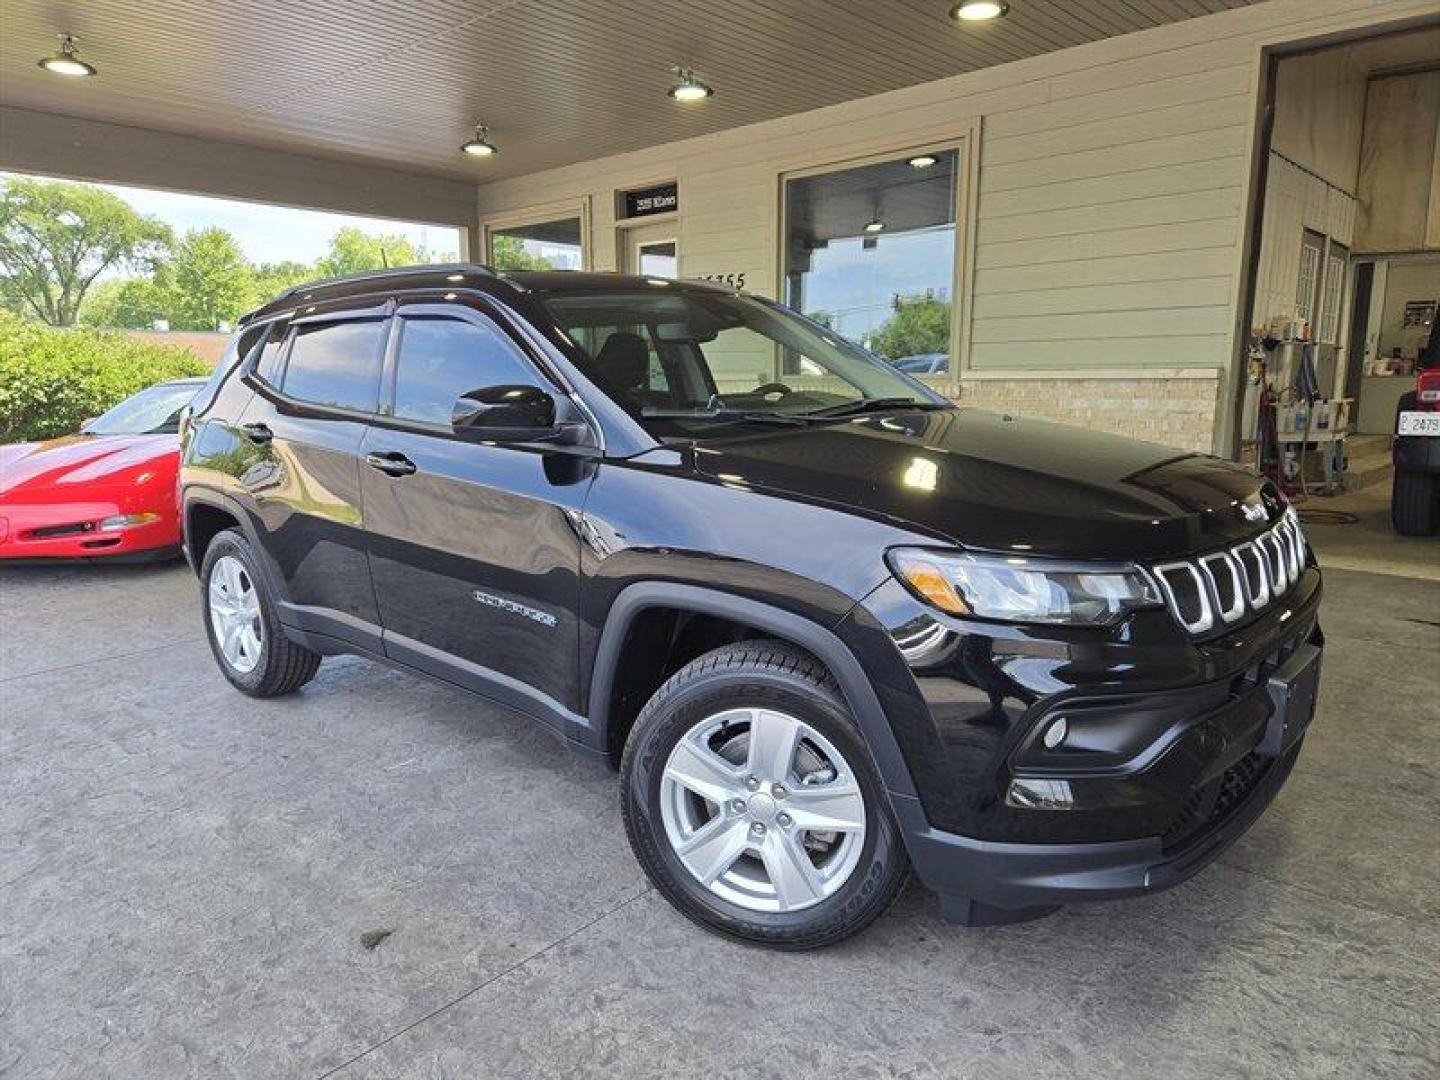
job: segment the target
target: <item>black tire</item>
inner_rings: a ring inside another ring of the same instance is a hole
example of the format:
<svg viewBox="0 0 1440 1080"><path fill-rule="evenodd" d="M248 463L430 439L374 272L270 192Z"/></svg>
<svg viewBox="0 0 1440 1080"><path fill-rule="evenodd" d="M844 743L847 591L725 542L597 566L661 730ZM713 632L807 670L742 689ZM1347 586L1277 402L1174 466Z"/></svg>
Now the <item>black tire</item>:
<svg viewBox="0 0 1440 1080"><path fill-rule="evenodd" d="M755 640L724 646L699 657L674 674L647 703L630 731L621 762L621 810L632 849L655 887L688 918L721 935L784 950L806 950L833 944L863 929L888 909L909 877L909 863L878 770L833 678L813 656L778 640ZM862 851L852 872L833 894L803 909L786 912L754 911L713 893L686 869L668 839L660 810L662 772L676 743L696 725L720 711L747 706L767 706L793 715L832 743L854 771L866 807Z"/></svg>
<svg viewBox="0 0 1440 1080"><path fill-rule="evenodd" d="M249 543L239 529L229 529L218 532L206 549L200 573L202 618L213 655L222 672L230 683L245 694L259 698L276 697L294 692L314 677L322 659L320 655L287 639L279 622L274 603L259 572ZM215 565L223 556L232 556L241 563L257 594L262 628L260 661L248 672L239 671L226 659L216 638L210 615L210 580Z"/></svg>
<svg viewBox="0 0 1440 1080"><path fill-rule="evenodd" d="M1397 534L1405 536L1432 536L1440 529L1440 477L1436 474L1396 469L1394 476L1391 507L1392 526Z"/></svg>

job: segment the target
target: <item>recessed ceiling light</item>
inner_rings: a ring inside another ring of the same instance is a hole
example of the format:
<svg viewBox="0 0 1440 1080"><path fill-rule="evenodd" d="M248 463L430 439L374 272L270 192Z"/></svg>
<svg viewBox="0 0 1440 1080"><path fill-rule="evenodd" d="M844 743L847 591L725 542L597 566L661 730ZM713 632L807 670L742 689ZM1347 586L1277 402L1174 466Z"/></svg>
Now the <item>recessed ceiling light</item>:
<svg viewBox="0 0 1440 1080"><path fill-rule="evenodd" d="M38 60L38 66L51 73L69 77L87 77L96 75L98 71L95 67L79 58L75 38L69 33L59 34L61 44L58 54Z"/></svg>
<svg viewBox="0 0 1440 1080"><path fill-rule="evenodd" d="M692 69L681 67L672 69L678 78L677 82L669 88L668 94L675 100L684 103L691 103L703 100L713 95L714 91L712 87L697 78Z"/></svg>
<svg viewBox="0 0 1440 1080"><path fill-rule="evenodd" d="M864 224L864 231L868 233L877 233L885 229L885 223L877 217Z"/></svg>
<svg viewBox="0 0 1440 1080"><path fill-rule="evenodd" d="M963 0L951 7L950 14L951 18L961 21L976 22L992 20L1007 15L1010 6L1001 0Z"/></svg>
<svg viewBox="0 0 1440 1080"><path fill-rule="evenodd" d="M479 157L486 157L493 156L498 153L498 148L488 141L488 128L482 124L477 124L474 137L461 146L461 151L469 155Z"/></svg>
<svg viewBox="0 0 1440 1080"><path fill-rule="evenodd" d="M932 166L936 164L938 160L936 156L928 154L922 154L908 159L907 164L916 169L924 169Z"/></svg>

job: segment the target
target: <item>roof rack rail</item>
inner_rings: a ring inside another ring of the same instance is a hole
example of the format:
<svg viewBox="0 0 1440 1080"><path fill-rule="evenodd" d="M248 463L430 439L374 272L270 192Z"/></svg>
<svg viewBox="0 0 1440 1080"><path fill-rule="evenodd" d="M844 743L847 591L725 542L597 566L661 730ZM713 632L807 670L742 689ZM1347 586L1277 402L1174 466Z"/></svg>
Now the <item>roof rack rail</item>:
<svg viewBox="0 0 1440 1080"><path fill-rule="evenodd" d="M413 274L419 272L477 272L499 277L498 272L487 264L458 262L419 264L387 268L314 280L296 285L278 294L264 306L305 291L346 283Z"/></svg>

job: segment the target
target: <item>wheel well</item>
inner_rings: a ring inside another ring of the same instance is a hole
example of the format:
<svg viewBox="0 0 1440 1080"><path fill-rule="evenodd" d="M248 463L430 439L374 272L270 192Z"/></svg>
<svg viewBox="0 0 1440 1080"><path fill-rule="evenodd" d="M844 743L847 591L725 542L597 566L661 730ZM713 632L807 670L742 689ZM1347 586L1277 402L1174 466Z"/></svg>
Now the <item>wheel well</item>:
<svg viewBox="0 0 1440 1080"><path fill-rule="evenodd" d="M200 503L189 508L187 515L185 533L197 574L204 560L205 553L210 543L220 531L238 526L238 520L227 511L206 504Z"/></svg>
<svg viewBox="0 0 1440 1080"><path fill-rule="evenodd" d="M668 678L695 658L723 645L750 639L775 639L796 645L782 636L738 620L675 608L651 607L637 613L627 628L619 654L620 660L612 683L607 713L607 750L612 763L618 765L629 732L643 707Z"/></svg>

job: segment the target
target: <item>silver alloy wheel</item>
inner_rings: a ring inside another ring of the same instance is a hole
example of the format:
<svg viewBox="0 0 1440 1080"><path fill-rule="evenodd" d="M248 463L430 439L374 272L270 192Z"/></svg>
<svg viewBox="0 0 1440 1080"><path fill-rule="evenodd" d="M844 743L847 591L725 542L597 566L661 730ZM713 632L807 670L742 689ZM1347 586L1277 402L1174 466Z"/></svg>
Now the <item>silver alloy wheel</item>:
<svg viewBox="0 0 1440 1080"><path fill-rule="evenodd" d="M673 748L664 766L660 794L661 812L668 842L692 876L720 897L753 911L785 912L805 909L834 894L854 872L862 851L866 821L866 803L854 771L832 743L811 726L793 716L769 709L739 708L711 715L693 727Z"/></svg>
<svg viewBox="0 0 1440 1080"><path fill-rule="evenodd" d="M253 670L261 659L264 633L257 590L245 566L235 556L223 555L211 567L208 591L209 616L216 641L227 664L237 673L246 674Z"/></svg>

